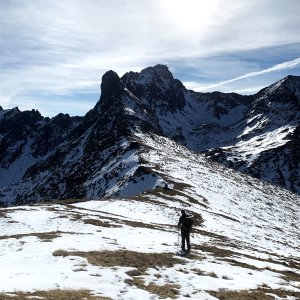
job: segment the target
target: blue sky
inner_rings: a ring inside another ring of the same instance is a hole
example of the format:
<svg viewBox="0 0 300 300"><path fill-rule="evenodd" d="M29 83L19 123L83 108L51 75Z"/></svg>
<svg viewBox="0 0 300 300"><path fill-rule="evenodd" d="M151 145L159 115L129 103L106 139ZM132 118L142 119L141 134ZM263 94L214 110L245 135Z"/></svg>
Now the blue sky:
<svg viewBox="0 0 300 300"><path fill-rule="evenodd" d="M104 73L110 69L114 70L121 76L128 71L139 71L146 67L161 64L168 65L175 78L180 79L186 87L198 91L214 91L235 92L250 94L290 74L300 76L300 1L296 0L206 0L63 0L0 0L0 105L5 109L18 106L21 110L38 109L43 115L52 117L61 112L73 115L83 115L96 104L99 98L101 78Z"/></svg>

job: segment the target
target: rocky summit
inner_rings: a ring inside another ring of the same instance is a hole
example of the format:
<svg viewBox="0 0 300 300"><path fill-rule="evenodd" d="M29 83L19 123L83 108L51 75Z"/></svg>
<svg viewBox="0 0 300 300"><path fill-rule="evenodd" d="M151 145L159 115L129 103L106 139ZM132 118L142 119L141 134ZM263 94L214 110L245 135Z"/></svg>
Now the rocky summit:
<svg viewBox="0 0 300 300"><path fill-rule="evenodd" d="M36 110L22 112L17 108L7 110L0 107L0 205L9 206L54 199L80 198L85 199L135 195L162 185L173 185L167 177L162 178L159 171L147 167L151 163L141 156L150 149L143 142L145 136L151 136L156 140L162 137L174 142L174 147L184 147L192 153L206 160L208 164L215 162L273 185L282 187L294 193L300 193L300 147L299 143L300 123L300 77L289 76L250 96L245 96L233 93L199 93L186 89L180 81L174 78L167 66L159 65L143 69L140 73L130 72L120 78L113 70L103 75L101 86L101 96L95 107L83 117L73 117L61 114L53 118L45 118ZM140 183L141 178L152 178L149 182Z"/></svg>

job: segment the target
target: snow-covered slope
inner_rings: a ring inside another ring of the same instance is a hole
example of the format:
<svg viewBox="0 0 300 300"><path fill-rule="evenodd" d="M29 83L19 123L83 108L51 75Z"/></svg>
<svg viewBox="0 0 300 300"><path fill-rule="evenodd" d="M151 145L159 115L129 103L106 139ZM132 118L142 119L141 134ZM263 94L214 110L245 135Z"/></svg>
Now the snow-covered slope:
<svg viewBox="0 0 300 300"><path fill-rule="evenodd" d="M64 142L68 137L71 131L77 126L82 118L76 117L71 118L69 115L60 114L52 119L42 117L39 112L34 110L22 112L17 108L7 110L0 110L0 189L12 184L17 183L23 178L29 168L57 151L58 146Z"/></svg>
<svg viewBox="0 0 300 300"><path fill-rule="evenodd" d="M236 94L212 93L197 93L187 90L180 81L174 78L166 66L159 65L157 66L148 68L139 73L135 73L131 72L124 75L121 79L125 87L135 95L157 116L160 127L165 135L187 146L191 149L198 152L228 144L232 142L240 131L239 127L234 129L233 125L243 119L251 102L247 97Z"/></svg>
<svg viewBox="0 0 300 300"><path fill-rule="evenodd" d="M185 89L181 83L175 79L165 66L158 65L152 68L148 68L139 73L129 72L122 77L123 84L144 102L158 118L162 130L165 135L186 146L190 149L197 152L208 152L208 156L230 167L271 183L282 186L294 192L300 192L299 144L300 108L300 77L294 76L289 76L264 89L252 96L243 96L236 94L226 94L217 92L211 93L197 93Z"/></svg>
<svg viewBox="0 0 300 300"><path fill-rule="evenodd" d="M71 118L67 115L59 115L52 119L44 118L36 111L21 112L17 109L0 110L0 202L2 206L18 205L52 199L82 198L87 199L121 195L125 196L132 195L132 182L148 176L153 181L147 185L140 185L136 192L141 192L165 183L158 175L143 167L143 160L140 141L136 141L134 137L137 133L144 135L151 133L160 136L168 137L177 143L184 145L194 153L205 153L210 158L230 167L255 177L298 193L300 189L299 140L299 77L290 76L251 96L242 96L237 94L211 93L198 93L187 90L179 80L175 79L166 66L159 65L143 69L140 73L129 72L121 78L112 70L103 75L101 86L101 96L95 107L82 118Z"/></svg>
<svg viewBox="0 0 300 300"><path fill-rule="evenodd" d="M0 291L11 295L20 292L28 296L44 297L46 290L48 295L63 293L73 299L85 299L88 295L97 294L100 299L187 299L256 299L295 300L300 298L300 244L299 227L300 205L299 196L210 162L202 155L196 154L172 140L151 133L147 134L138 133L132 137L141 147L134 153L141 156L140 166L150 174L154 174L167 184L136 196L113 198L70 204L44 204L1 209L0 263L3 276L0 277ZM174 255L178 249L178 233L176 227L181 209L185 209L194 215L195 223L192 239L192 250L189 258L182 258ZM135 193L140 191L140 187L153 185L153 179L141 172L141 176L127 184L127 192ZM132 153L123 158L133 162Z"/></svg>
<svg viewBox="0 0 300 300"><path fill-rule="evenodd" d="M160 127L156 125L155 116L147 112L147 108L135 97L121 85L120 79L115 72L111 71L103 75L101 99L93 109L68 132L54 135L59 141L53 151L48 151L46 157L40 157L37 163L27 164L24 168L25 173L18 176L19 181L14 181L2 188L0 192L0 202L3 206L18 205L31 202L38 202L44 200L74 198L99 198L104 196L121 194L126 196L129 192L127 188L123 191L128 181L134 180L135 176L141 176L139 166L139 158L136 153L139 145L131 140L131 135L137 130L150 131L161 133ZM14 165L21 166L27 157L33 155L22 146L14 161L3 170L3 177L9 172L13 173ZM153 173L153 184L144 188L152 188L160 179ZM28 136L24 132L22 139L27 140ZM7 136L11 136L8 132Z"/></svg>
<svg viewBox="0 0 300 300"><path fill-rule="evenodd" d="M212 149L210 155L226 165L250 174L265 181L285 187L294 192L299 192L300 188L299 150L300 150L299 137L300 116L299 112L300 104L300 77L294 76L288 76L255 95L250 112L248 112L245 125L242 132L237 137L236 142L220 149Z"/></svg>

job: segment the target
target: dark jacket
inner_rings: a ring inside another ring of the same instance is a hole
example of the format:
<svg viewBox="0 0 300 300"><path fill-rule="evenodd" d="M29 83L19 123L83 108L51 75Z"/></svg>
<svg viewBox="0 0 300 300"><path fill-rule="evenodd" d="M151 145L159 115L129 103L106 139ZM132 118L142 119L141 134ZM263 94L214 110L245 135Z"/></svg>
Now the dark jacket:
<svg viewBox="0 0 300 300"><path fill-rule="evenodd" d="M181 228L181 231L184 232L189 233L191 230L191 225L189 221L188 223L188 219L190 219L190 216L188 216L185 214L180 216L178 224L178 228Z"/></svg>

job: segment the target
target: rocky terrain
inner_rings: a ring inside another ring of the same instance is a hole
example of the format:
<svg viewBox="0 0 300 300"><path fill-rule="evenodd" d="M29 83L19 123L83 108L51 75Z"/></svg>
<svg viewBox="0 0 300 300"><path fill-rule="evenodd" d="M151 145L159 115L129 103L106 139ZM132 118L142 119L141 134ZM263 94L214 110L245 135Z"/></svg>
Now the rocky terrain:
<svg viewBox="0 0 300 300"><path fill-rule="evenodd" d="M299 77L288 77L251 96L215 92L202 94L187 90L179 80L174 79L166 66L158 65L136 73L130 72L121 77L111 70L102 76L100 101L83 117L72 117L61 114L53 118L44 118L35 110L22 112L17 109L0 109L0 204L0 224L2 231L0 238L0 299L102 299L128 299L273 300L300 300L300 242L299 150ZM187 257L177 256L180 245L177 223L182 208L194 217L191 254Z"/></svg>
<svg viewBox="0 0 300 300"><path fill-rule="evenodd" d="M120 196L83 202L72 200L63 200L27 206L20 206L0 209L0 224L2 231L0 238L0 262L2 274L0 278L0 299L148 299L267 300L300 300L300 275L299 196L282 189L208 161L203 155L196 154L170 139L151 133L141 134L134 135L135 142L140 146L138 150L129 150L107 167L115 170L123 161L123 168L118 171L128 183ZM192 214L195 222L191 239L192 247L190 255L185 258L175 255L180 247L177 224L181 208ZM125 166L135 166L135 155L139 155L145 164L134 172L136 176L126 179ZM117 185L121 180L114 179L116 184L110 186L112 194L120 190ZM147 188L148 192L137 193Z"/></svg>
<svg viewBox="0 0 300 300"><path fill-rule="evenodd" d="M197 93L186 89L180 81L174 78L166 66L159 65L143 69L140 73L129 72L120 78L114 71L108 71L102 78L100 99L92 110L83 117L72 117L61 114L51 119L42 117L36 110L20 112L18 108L7 110L0 107L0 203L3 207L54 199L78 198L91 199L113 196L125 195L131 180L147 175L140 153L141 144L134 139L136 134L154 134L168 138L196 153L203 154L211 161L217 161L228 167L297 193L299 192L299 112L300 78L295 76L289 76L251 96L246 96L216 92L210 93ZM159 176L155 172L150 175L158 181Z"/></svg>

